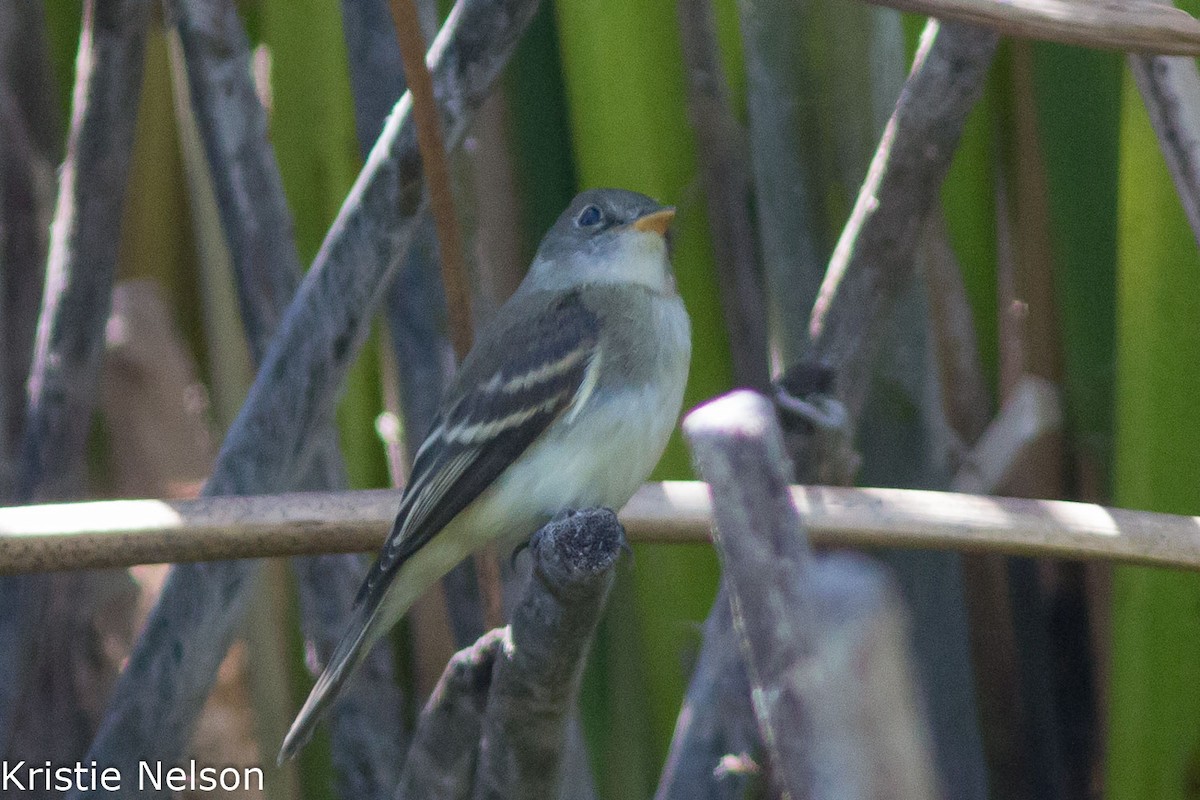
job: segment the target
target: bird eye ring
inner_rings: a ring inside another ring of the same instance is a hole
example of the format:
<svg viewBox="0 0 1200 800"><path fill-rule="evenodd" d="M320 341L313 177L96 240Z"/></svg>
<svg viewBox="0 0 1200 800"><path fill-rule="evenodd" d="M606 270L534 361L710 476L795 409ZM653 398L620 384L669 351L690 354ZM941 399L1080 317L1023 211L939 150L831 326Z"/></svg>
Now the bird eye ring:
<svg viewBox="0 0 1200 800"><path fill-rule="evenodd" d="M576 219L576 225L579 227L592 227L600 223L603 219L603 215L600 209L595 205L587 205L580 213Z"/></svg>

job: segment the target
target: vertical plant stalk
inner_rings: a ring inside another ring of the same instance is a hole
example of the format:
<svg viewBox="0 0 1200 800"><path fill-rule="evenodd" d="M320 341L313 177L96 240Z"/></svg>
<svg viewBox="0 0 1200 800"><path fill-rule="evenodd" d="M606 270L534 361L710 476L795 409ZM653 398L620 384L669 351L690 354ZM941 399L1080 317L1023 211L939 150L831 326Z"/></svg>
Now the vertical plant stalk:
<svg viewBox="0 0 1200 800"><path fill-rule="evenodd" d="M387 0L341 0L342 24L348 58L351 87L354 98L356 133L364 158L381 132L385 119L406 89L403 63ZM432 29L423 23L420 29L424 32L436 32L436 20ZM434 6L426 2L423 6Z"/></svg>
<svg viewBox="0 0 1200 800"><path fill-rule="evenodd" d="M30 373L28 401L16 496L20 502L62 498L81 490L84 447L99 394L99 376L117 258L120 223L137 119L147 27L151 3L147 0L85 3L66 156L59 175L59 190L50 237L45 286ZM48 610L50 580L41 576L10 579L0 583L0 607L9 612L0 619L0 666L16 690L0 710L0 754L5 753L30 666L40 657L59 663L70 659L70 642L44 645L55 649L49 654L39 646L42 625L68 631L81 608ZM86 731L63 730L62 752L45 754L49 757L75 759ZM86 576L75 576L61 590L81 596ZM27 718L48 725L53 717L37 708Z"/></svg>
<svg viewBox="0 0 1200 800"><path fill-rule="evenodd" d="M735 381L741 386L765 390L769 382L767 306L755 245L755 232L750 213L752 187L743 133L733 115L729 86L720 59L711 0L677 0L677 8L685 68L689 116L697 139L698 152L725 322L729 335Z"/></svg>
<svg viewBox="0 0 1200 800"><path fill-rule="evenodd" d="M332 412L338 389L369 330L371 316L410 241L415 216L422 206L422 178L411 116L411 100L406 96L397 106L274 337L245 406L227 436L205 492L211 496L280 490L298 480L312 460L317 434ZM213 562L175 567L114 692L107 717L89 757L133 775L143 760L173 761L179 757L217 669L245 609L257 562ZM461 0L435 42L430 56L450 146L460 142L471 114L485 98L537 7L533 0ZM74 792L71 797L96 796L90 792Z"/></svg>
<svg viewBox="0 0 1200 800"><path fill-rule="evenodd" d="M85 3L70 130L51 235L46 288L39 321L31 374L19 496L25 501L61 498L78 490L84 443L90 427L116 262L122 202L132 153L150 0L123 0L119 3L93 1Z"/></svg>
<svg viewBox="0 0 1200 800"><path fill-rule="evenodd" d="M469 352L473 337L471 321L471 295L466 275L442 132L433 86L425 58L425 46L415 0L389 0L398 39L415 120L418 143L438 239L443 282L449 315L451 340L459 361Z"/></svg>
<svg viewBox="0 0 1200 800"><path fill-rule="evenodd" d="M807 337L803 321L817 295L828 251L817 221L822 217L819 187L802 159L801 132L805 125L801 98L805 97L799 77L802 71L797 43L803 40L802 15L796 3L780 0L757 1L737 0L745 55L748 100L749 136L762 264L769 297L776 306L772 322L778 329L778 340L786 344L785 359L789 364L800 352Z"/></svg>
<svg viewBox="0 0 1200 800"><path fill-rule="evenodd" d="M206 169L214 189L253 362L261 364L270 340L300 282L301 266L293 235L293 224L275 157L267 135L267 119L250 79L248 42L232 2L167 3L185 73L178 91L204 147ZM357 681L352 682L332 710L333 758L340 790L348 796L383 797L395 783L402 746L402 700L394 680L392 657L387 648L374 648ZM363 570L354 556L324 555L296 559L293 563L299 593L302 628L322 665L340 638ZM345 471L330 418L315 431L313 464L287 489L322 490L345 488Z"/></svg>
<svg viewBox="0 0 1200 800"><path fill-rule="evenodd" d="M836 392L853 419L858 419L866 397L870 374L886 323L886 314L913 273L916 249L928 214L933 205L960 138L967 114L981 95L998 40L996 33L971 26L931 20L926 26L912 70L886 128L853 211L835 249L809 321L808 360L823 362L836 372Z"/></svg>
<svg viewBox="0 0 1200 800"><path fill-rule="evenodd" d="M48 235L54 209L58 163L62 156L62 123L51 66L43 4L37 0L11 1L0 4L0 316L4 325L0 337L0 426L2 496L11 497L16 488L17 463L24 424L27 384L48 253Z"/></svg>
<svg viewBox="0 0 1200 800"><path fill-rule="evenodd" d="M959 264L951 247L945 219L940 210L934 210L926 222L920 255L931 317L932 344L945 419L954 433L962 450L954 461L961 463L967 449L972 447L987 427L991 400L978 349L976 331Z"/></svg>
<svg viewBox="0 0 1200 800"><path fill-rule="evenodd" d="M17 489L21 437L25 421L26 387L45 272L49 229L53 211L61 135L45 35L44 12L41 2L0 2L0 290L0 318L3 322L0 343L1 426L0 498L10 503ZM0 684L0 758L9 752L8 742L24 687L23 674L38 623L31 604L41 578L31 577L0 580L0 672L9 677Z"/></svg>
<svg viewBox="0 0 1200 800"><path fill-rule="evenodd" d="M1055 499L1065 494L1065 441L1061 424L1061 398L1057 387L1064 385L1064 344L1049 201L1049 178L1035 101L1032 43L1016 42L1009 54L1017 155L1012 178L1017 290L1025 305L1021 329L1022 360L1029 375L1050 383L1049 403L1059 424L1046 427L1039 438L1028 446L1020 467L1005 485L1004 494ZM1052 635L1053 609L1083 609L1083 598L1066 599L1061 595L1073 584L1068 575L1076 566L1012 556L1007 561L1007 584L1017 651L1016 673L1020 680L1020 703L1025 713L1025 729L1021 736L1035 792L1044 796L1066 796L1067 755L1062 746L1062 702L1069 693L1061 690L1063 673L1084 686L1089 685L1090 653L1087 647L1071 649L1064 638ZM1087 630L1087 617L1080 615L1071 626ZM1014 386L1002 386L1002 402L1007 403ZM1034 393L1045 385L1034 383ZM1087 793L1085 785L1075 789Z"/></svg>

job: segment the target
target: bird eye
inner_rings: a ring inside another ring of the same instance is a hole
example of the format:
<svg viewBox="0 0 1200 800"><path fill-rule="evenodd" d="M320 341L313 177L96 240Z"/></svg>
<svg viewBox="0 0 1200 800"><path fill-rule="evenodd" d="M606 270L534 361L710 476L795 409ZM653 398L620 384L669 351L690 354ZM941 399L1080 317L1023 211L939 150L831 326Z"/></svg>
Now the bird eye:
<svg viewBox="0 0 1200 800"><path fill-rule="evenodd" d="M595 205L587 205L580 213L576 220L577 227L592 227L598 224L602 221L603 217L602 211Z"/></svg>

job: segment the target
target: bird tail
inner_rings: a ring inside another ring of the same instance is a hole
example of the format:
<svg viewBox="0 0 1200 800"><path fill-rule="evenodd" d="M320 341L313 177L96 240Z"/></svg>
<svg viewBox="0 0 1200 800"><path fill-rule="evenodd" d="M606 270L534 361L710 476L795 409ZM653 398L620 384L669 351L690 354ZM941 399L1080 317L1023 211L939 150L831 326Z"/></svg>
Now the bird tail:
<svg viewBox="0 0 1200 800"><path fill-rule="evenodd" d="M326 712L348 679L365 658L370 648L406 612L428 587L471 552L474 541L445 529L439 535L405 560L392 576L361 600L354 609L345 634L332 655L284 739L278 758L280 764L293 757L308 741L314 728Z"/></svg>
<svg viewBox="0 0 1200 800"><path fill-rule="evenodd" d="M346 634L342 638L286 735L277 759L279 765L292 758L309 740L317 723L321 720L347 680L368 654L370 646L382 635L384 626L379 618L380 607L367 608L365 604L360 604L355 610Z"/></svg>

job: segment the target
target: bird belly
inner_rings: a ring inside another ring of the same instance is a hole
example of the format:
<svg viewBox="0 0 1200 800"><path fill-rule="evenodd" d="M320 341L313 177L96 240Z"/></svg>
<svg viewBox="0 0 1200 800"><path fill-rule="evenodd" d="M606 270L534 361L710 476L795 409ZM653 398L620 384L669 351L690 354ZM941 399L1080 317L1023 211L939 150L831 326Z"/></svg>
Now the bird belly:
<svg viewBox="0 0 1200 800"><path fill-rule="evenodd" d="M601 378L598 386L578 401L583 405L569 409L466 511L456 519L479 546L496 537L505 546L517 546L561 510L604 507L619 511L654 469L677 422L682 403L690 359L690 324L680 298L655 296L647 309L650 318L633 321L635 329L645 325L645 335L633 337L635 342L600 355L614 363L629 356L628 345L649 347L650 376L627 384Z"/></svg>
<svg viewBox="0 0 1200 800"><path fill-rule="evenodd" d="M564 416L495 482L472 512L469 523L483 540L497 535L508 545L519 543L561 510L604 506L619 511L655 467L676 421L682 388L677 393L669 388L645 386L604 392L588 398L588 405L570 423ZM502 520L509 522L498 532L494 526Z"/></svg>

